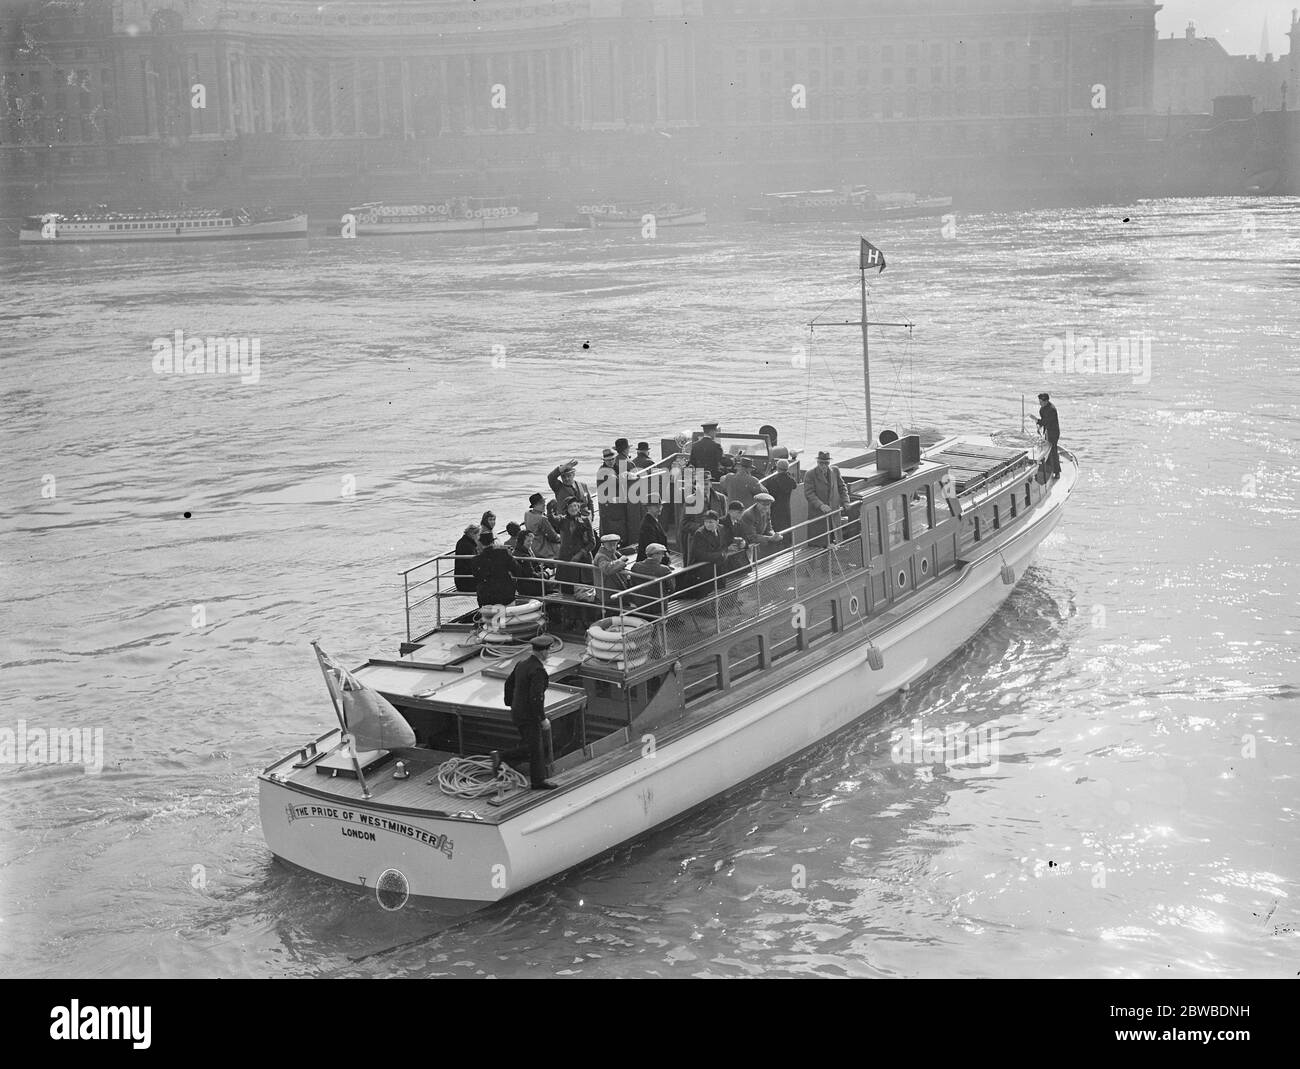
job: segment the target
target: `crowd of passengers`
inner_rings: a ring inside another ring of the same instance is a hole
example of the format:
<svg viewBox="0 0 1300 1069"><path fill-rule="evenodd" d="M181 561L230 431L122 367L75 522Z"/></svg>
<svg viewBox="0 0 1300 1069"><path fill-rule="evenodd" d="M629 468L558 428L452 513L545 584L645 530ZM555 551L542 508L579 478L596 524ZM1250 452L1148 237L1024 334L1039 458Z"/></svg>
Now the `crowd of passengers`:
<svg viewBox="0 0 1300 1069"><path fill-rule="evenodd" d="M701 598L725 586L727 573L744 574L756 557L790 544L791 496L798 485L785 458L777 459L766 477L757 478L751 457L729 455L718 442L719 425L708 422L685 458L685 467L695 470L682 503L602 501L576 475L577 459L556 466L547 477L553 497L533 492L521 520L506 523L503 534L492 511L466 527L455 548L455 590L476 594L479 605L508 605L517 599L553 594L591 607L548 604L552 626L577 631L607 611L631 608L644 615L660 615L667 597ZM847 489L827 454L819 454L819 464L804 482L811 513L837 511L848 503ZM596 479L635 478L655 465L648 442L639 442L634 455L625 437L604 450ZM676 555L669 552L669 529L675 534ZM620 600L613 595L633 587L640 589Z"/></svg>

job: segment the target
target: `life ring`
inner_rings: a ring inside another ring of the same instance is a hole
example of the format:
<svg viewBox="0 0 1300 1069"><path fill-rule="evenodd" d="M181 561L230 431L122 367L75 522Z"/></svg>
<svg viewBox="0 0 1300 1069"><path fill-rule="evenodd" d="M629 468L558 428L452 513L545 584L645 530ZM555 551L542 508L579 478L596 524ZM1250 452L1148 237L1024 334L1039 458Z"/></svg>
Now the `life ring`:
<svg viewBox="0 0 1300 1069"><path fill-rule="evenodd" d="M589 640L587 644L588 651L594 656L600 659L619 659L624 657L645 655L649 653L649 645L644 645L595 643Z"/></svg>
<svg viewBox="0 0 1300 1069"><path fill-rule="evenodd" d="M603 664L609 665L622 669L638 667L646 663L649 659L648 653L632 653L630 656L622 652L615 654L597 652L592 650L589 645L588 650L589 657Z"/></svg>
<svg viewBox="0 0 1300 1069"><path fill-rule="evenodd" d="M625 635L611 638L600 638L589 634L586 639L589 645L602 649L625 649L649 647L652 636L648 634L643 635L635 632L630 632Z"/></svg>
<svg viewBox="0 0 1300 1069"><path fill-rule="evenodd" d="M513 622L540 618L544 611L541 601L534 599L518 599L509 605L492 604L481 606L477 613L479 620L499 620L503 611L505 620Z"/></svg>
<svg viewBox="0 0 1300 1069"><path fill-rule="evenodd" d="M613 642L621 644L642 627L648 629L653 621L639 617L629 615L605 618L587 628L587 638L608 643Z"/></svg>

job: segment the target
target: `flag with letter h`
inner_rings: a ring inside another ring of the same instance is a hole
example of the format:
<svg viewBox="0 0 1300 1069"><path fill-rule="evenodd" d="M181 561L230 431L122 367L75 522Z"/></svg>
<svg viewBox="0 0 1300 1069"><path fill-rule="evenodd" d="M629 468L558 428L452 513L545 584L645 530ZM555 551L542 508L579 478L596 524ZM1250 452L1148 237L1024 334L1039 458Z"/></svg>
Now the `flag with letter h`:
<svg viewBox="0 0 1300 1069"><path fill-rule="evenodd" d="M880 273L886 268L885 254L864 238L860 238L860 270L864 271L877 266Z"/></svg>

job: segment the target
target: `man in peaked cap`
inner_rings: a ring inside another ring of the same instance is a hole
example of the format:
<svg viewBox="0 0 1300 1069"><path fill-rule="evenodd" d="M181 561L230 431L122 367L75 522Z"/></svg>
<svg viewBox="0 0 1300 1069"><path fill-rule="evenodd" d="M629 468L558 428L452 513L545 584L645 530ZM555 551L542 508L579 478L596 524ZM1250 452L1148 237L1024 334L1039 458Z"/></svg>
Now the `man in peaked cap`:
<svg viewBox="0 0 1300 1069"><path fill-rule="evenodd" d="M529 655L520 659L505 682L504 701L510 707L512 719L529 753L530 786L536 790L554 790L557 786L546 780L545 734L549 732L550 724L545 712L545 695L550 679L543 662L552 640L545 636L537 636L531 640L531 649Z"/></svg>
<svg viewBox="0 0 1300 1069"><path fill-rule="evenodd" d="M716 481L720 476L721 463L724 453L722 446L715 439L721 428L716 422L707 422L703 424L704 435L692 445L689 455L689 466L709 471L712 479Z"/></svg>

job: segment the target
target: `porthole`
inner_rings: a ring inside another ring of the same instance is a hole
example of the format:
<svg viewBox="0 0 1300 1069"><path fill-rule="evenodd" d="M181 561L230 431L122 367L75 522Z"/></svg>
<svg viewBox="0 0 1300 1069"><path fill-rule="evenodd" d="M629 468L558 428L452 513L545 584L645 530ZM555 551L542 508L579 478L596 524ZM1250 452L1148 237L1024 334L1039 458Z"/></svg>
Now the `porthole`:
<svg viewBox="0 0 1300 1069"><path fill-rule="evenodd" d="M851 615L859 615L860 605L859 600L856 595L850 597L849 606L849 611Z"/></svg>
<svg viewBox="0 0 1300 1069"><path fill-rule="evenodd" d="M901 588L905 588L907 584L907 575L905 570L900 570L898 574L898 586Z"/></svg>
<svg viewBox="0 0 1300 1069"><path fill-rule="evenodd" d="M923 575L928 574L929 568L929 558L922 558L920 565L920 570Z"/></svg>

